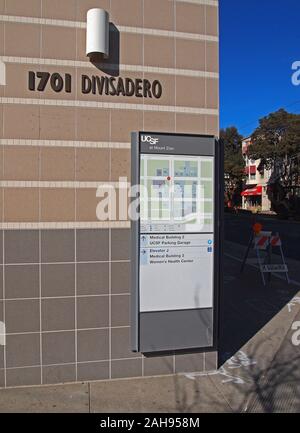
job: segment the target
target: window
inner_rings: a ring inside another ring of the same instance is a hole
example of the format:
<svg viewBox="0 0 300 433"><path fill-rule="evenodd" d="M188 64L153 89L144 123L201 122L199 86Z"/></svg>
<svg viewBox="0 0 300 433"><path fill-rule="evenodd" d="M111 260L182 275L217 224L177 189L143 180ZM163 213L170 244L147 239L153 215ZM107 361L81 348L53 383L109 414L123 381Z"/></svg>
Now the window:
<svg viewBox="0 0 300 433"><path fill-rule="evenodd" d="M256 173L257 169L255 165L251 165L253 166L250 166L250 178L251 180L255 180L256 178Z"/></svg>

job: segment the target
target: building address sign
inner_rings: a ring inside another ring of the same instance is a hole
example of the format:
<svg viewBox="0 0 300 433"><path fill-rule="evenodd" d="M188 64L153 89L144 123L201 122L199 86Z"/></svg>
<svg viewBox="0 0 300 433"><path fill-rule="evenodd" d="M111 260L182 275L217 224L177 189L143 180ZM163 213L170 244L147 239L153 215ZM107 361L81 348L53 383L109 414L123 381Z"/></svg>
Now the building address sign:
<svg viewBox="0 0 300 433"><path fill-rule="evenodd" d="M118 77L98 76L94 75L90 76L86 75L81 75L81 80L80 82L82 94L88 94L114 96L139 97L160 99L162 95L162 85L158 80L150 81L146 79L135 79ZM31 91L44 91L50 87L53 91L58 93L62 91L68 93L72 93L72 86L73 82L72 75L67 73L66 74L43 72L37 72L29 71L28 76L28 89Z"/></svg>

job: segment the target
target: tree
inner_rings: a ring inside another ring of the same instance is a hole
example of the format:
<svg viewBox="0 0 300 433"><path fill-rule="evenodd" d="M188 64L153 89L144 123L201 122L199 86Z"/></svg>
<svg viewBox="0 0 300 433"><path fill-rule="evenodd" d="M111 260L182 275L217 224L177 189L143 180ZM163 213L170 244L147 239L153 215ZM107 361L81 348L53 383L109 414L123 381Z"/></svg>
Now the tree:
<svg viewBox="0 0 300 433"><path fill-rule="evenodd" d="M252 144L249 148L249 157L253 159L261 159L259 171L265 168L272 170L271 177L269 181L268 196L271 202L273 210L282 217L288 218L290 211L297 212L299 199L293 198L295 189L293 187L295 180L299 179L299 166L293 157L300 152L300 115L289 113L282 108L276 112L270 114L259 121L259 126L254 132L252 136Z"/></svg>
<svg viewBox="0 0 300 433"><path fill-rule="evenodd" d="M269 169L275 169L277 163L287 159L290 156L300 151L300 116L295 114L289 113L283 109L281 109L276 112L270 114L259 121L259 126L252 135L252 144L249 148L249 157L252 159L261 159L261 166Z"/></svg>
<svg viewBox="0 0 300 433"><path fill-rule="evenodd" d="M244 163L242 155L242 137L239 133L236 127L232 126L225 129L221 129L220 134L220 140L222 141L224 148L224 167L225 175L230 178L233 183L238 182L243 179L244 173Z"/></svg>
<svg viewBox="0 0 300 433"><path fill-rule="evenodd" d="M245 164L242 155L242 141L243 137L239 133L236 127L232 126L225 129L220 129L220 140L222 141L224 149L224 162L225 182L225 186L228 197L228 199L232 200L233 196L238 196L240 197L239 193L241 192L242 188L243 179L245 175Z"/></svg>

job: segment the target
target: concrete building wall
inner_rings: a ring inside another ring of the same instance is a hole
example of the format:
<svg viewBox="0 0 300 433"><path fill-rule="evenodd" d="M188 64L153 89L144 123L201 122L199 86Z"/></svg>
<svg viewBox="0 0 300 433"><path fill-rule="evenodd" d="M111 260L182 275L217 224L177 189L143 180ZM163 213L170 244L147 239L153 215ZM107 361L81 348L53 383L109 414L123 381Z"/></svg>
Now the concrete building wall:
<svg viewBox="0 0 300 433"><path fill-rule="evenodd" d="M0 319L6 326L6 345L0 345L0 387L144 376L189 371L202 371L216 368L216 353L181 354L150 358L130 352L129 338L130 262L130 221L99 222L96 216L96 189L100 182L117 182L120 176L130 178L130 132L139 130L219 134L218 1L211 0L0 0L0 284ZM152 98L82 94L81 90L81 75L111 76L106 65L93 65L85 55L86 11L93 7L105 8L110 14L110 21L115 27L115 38L107 64L115 63L121 77L160 80L163 90L161 99ZM28 89L28 71L67 74L71 74L72 91L54 92L48 83L44 91Z"/></svg>

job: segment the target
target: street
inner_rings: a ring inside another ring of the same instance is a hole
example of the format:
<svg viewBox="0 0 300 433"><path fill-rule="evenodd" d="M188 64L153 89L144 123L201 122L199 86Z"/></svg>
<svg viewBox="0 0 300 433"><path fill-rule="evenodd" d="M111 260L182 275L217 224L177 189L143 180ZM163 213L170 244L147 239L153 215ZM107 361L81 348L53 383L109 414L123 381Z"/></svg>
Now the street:
<svg viewBox="0 0 300 433"><path fill-rule="evenodd" d="M243 273L241 273L241 261L246 247L226 241L225 243L223 288L222 288L220 304L221 321L220 326L220 343L221 347L219 363L221 365L238 351L285 307L296 297L300 287L299 273L294 271L297 263L289 258L288 262L289 268L293 283L288 285L283 275L273 276L271 282L263 286L260 270L252 265L246 265ZM299 283L296 285L296 277Z"/></svg>
<svg viewBox="0 0 300 433"><path fill-rule="evenodd" d="M299 316L299 294L300 282L299 257L300 223L280 220L259 216L256 221L262 224L264 230L278 232L281 236L292 283L287 284L284 275L276 274L266 286L263 285L259 269L254 263L247 264L242 274L241 263L246 250L254 220L251 216L225 214L224 278L220 306L220 321L219 338L220 350L219 357L220 373L234 376L220 381L216 375L212 377L219 390L225 395L231 407L237 411L280 412L299 411L300 392L298 387L299 379L299 349L291 344L291 326ZM246 391L246 382L250 388Z"/></svg>
<svg viewBox="0 0 300 433"><path fill-rule="evenodd" d="M284 254L287 258L291 258L295 260L300 260L300 223L293 221L284 221L261 215L258 215L255 221L261 223L263 226L263 230L268 231L279 232L283 245ZM254 222L254 216L245 214L239 215L229 214L225 213L225 223L224 232L225 240L246 246L248 244L251 233L251 229Z"/></svg>

